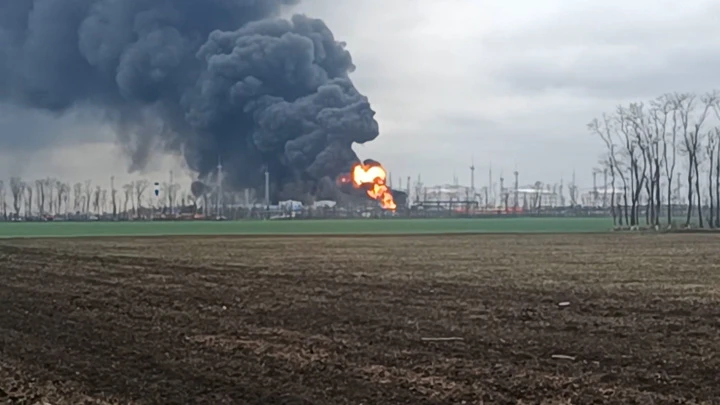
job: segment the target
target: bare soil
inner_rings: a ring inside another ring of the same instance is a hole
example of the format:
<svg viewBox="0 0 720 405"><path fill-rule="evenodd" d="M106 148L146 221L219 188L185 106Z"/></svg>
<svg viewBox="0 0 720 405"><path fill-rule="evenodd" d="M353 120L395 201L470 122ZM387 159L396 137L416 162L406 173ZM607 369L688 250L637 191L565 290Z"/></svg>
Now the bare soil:
<svg viewBox="0 0 720 405"><path fill-rule="evenodd" d="M19 404L416 404L625 404L720 403L720 235L611 235L532 235L246 238L230 237L16 240L0 242L0 403ZM460 338L435 342L426 338Z"/></svg>

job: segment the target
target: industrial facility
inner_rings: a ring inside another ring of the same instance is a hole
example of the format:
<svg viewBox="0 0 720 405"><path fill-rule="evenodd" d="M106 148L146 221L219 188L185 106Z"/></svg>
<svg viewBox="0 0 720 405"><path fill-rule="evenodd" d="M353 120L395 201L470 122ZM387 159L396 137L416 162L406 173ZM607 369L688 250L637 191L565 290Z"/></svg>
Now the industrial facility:
<svg viewBox="0 0 720 405"><path fill-rule="evenodd" d="M614 201L622 201L623 191L608 184L607 171L593 169L593 186L586 188L577 187L574 172L568 185L561 177L557 182L523 181L519 172L515 170L509 180L501 174L495 178L491 167L481 185L476 185L476 169L474 163L469 166L470 172L470 184L461 184L455 175L451 183L432 185L423 184L422 176L401 178L393 185L393 175L388 173L388 185L398 205L397 213L415 213L419 215L474 215L531 214L571 207L589 209L608 209ZM209 200L200 201L201 206L208 204L210 209L203 209L206 214L218 217L237 216L236 212L245 212L247 216L268 215L276 217L286 217L307 216L309 211L317 215L330 212L334 215L349 216L368 216L371 211L379 211L376 202L368 199L352 199L345 201L320 200L307 204L295 200L271 201L268 191L271 173L265 172L265 189L223 193L220 179L216 179L218 184L209 191ZM219 162L218 171L223 170Z"/></svg>

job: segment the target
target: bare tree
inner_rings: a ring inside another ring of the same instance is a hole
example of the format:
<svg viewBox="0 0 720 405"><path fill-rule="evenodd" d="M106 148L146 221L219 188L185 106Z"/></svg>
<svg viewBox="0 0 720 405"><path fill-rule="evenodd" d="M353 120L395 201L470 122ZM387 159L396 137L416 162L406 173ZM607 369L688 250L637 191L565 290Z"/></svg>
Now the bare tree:
<svg viewBox="0 0 720 405"><path fill-rule="evenodd" d="M719 140L715 136L715 131L710 131L707 135L707 142L705 146L705 151L707 158L709 168L708 173L708 189L710 198L709 199L709 215L708 224L710 228L715 228L715 214L713 185L715 172L714 168L715 164L715 154Z"/></svg>
<svg viewBox="0 0 720 405"><path fill-rule="evenodd" d="M17 177L12 177L10 181L11 192L13 197L13 208L15 213L15 217L19 218L23 200L24 194L25 185L21 178Z"/></svg>
<svg viewBox="0 0 720 405"><path fill-rule="evenodd" d="M620 176L624 185L624 189L627 190L627 181L622 170L620 170L620 165L618 161L617 148L614 138L617 134L617 128L612 119L603 113L602 120L595 119L588 124L588 128L592 134L599 136L604 143L607 149L606 165L610 171L612 185L611 202L611 212L613 216L614 225L618 224L622 226L623 222L622 211L616 212L615 207L615 190L616 174ZM571 184L571 194L573 189Z"/></svg>
<svg viewBox="0 0 720 405"><path fill-rule="evenodd" d="M28 218L32 216L32 212L33 192L33 188L31 183L29 183L25 185L26 199L25 216Z"/></svg>
<svg viewBox="0 0 720 405"><path fill-rule="evenodd" d="M73 209L76 214L80 213L84 206L83 198L82 195L83 187L82 183L74 183L73 190Z"/></svg>
<svg viewBox="0 0 720 405"><path fill-rule="evenodd" d="M96 187L93 193L93 210L97 215L101 215L100 208L101 192L102 190L100 186L96 186Z"/></svg>
<svg viewBox="0 0 720 405"><path fill-rule="evenodd" d="M101 191L100 196L100 201L101 213L103 213L103 214L107 211L108 195L108 190L103 188Z"/></svg>
<svg viewBox="0 0 720 405"><path fill-rule="evenodd" d="M184 207L186 203L190 206L192 207L192 214L195 215L197 214L197 208L198 210L197 203L197 198L191 193L186 193L188 194L184 194L183 201L183 207Z"/></svg>
<svg viewBox="0 0 720 405"><path fill-rule="evenodd" d="M607 155L600 162L606 172L610 172L611 181L611 185L612 189L610 195L610 210L613 220L613 224L614 226L618 224L618 214L616 210L615 203L616 192L615 191L616 184L615 167L613 163L614 159L610 157L612 151L608 151ZM607 183L604 190L604 205L607 198Z"/></svg>
<svg viewBox="0 0 720 405"><path fill-rule="evenodd" d="M714 138L717 148L715 155L715 160L714 164L715 168L715 217L715 227L720 229L720 127L715 126L712 136ZM720 120L720 100L713 105L714 112L717 119ZM711 200L713 197L711 194Z"/></svg>
<svg viewBox="0 0 720 405"><path fill-rule="evenodd" d="M5 185L4 181L0 180L0 204L1 206L3 219L6 220L8 219L7 214L7 203L6 196Z"/></svg>
<svg viewBox="0 0 720 405"><path fill-rule="evenodd" d="M116 191L114 180L115 180L114 176L112 177L111 178L111 195L112 213L113 219L116 219L117 215L117 189Z"/></svg>
<svg viewBox="0 0 720 405"><path fill-rule="evenodd" d="M93 190L92 187L92 181L87 179L84 183L84 199L85 203L84 212L89 215L92 199Z"/></svg>
<svg viewBox="0 0 720 405"><path fill-rule="evenodd" d="M665 96L668 108L672 117L672 126L669 132L666 131L662 139L662 150L664 165L664 170L667 183L667 220L668 226L672 225L672 191L674 175L677 158L678 132L681 127L680 111L684 102L683 95L676 94Z"/></svg>
<svg viewBox="0 0 720 405"><path fill-rule="evenodd" d="M129 216L128 205L128 204L132 199L134 202L133 194L134 186L133 182L126 184L123 187L124 195L123 210L125 214Z"/></svg>
<svg viewBox="0 0 720 405"><path fill-rule="evenodd" d="M703 105L700 114L693 123L692 152L694 156L692 169L695 174L695 188L697 196L698 221L701 228L704 226L703 219L702 201L701 194L699 168L702 162L702 146L706 133L702 129L709 113L718 100L719 94L714 91L701 97L701 101Z"/></svg>
<svg viewBox="0 0 720 405"><path fill-rule="evenodd" d="M693 206L693 198L694 194L693 189L694 181L693 183L694 172L693 168L697 143L694 139L692 128L690 124L691 114L696 105L696 95L686 94L675 95L673 102L679 118L681 132L683 137L681 141L681 151L686 155L688 159L687 163L688 167L687 180L688 178L688 190L687 199L688 205L685 226L688 227L691 221Z"/></svg>
<svg viewBox="0 0 720 405"><path fill-rule="evenodd" d="M534 184L533 188L535 192L534 195L532 203L532 207L535 209L539 211L541 209L542 197L541 199L543 189L543 185L541 181L536 181Z"/></svg>
<svg viewBox="0 0 720 405"><path fill-rule="evenodd" d="M210 212L210 205L209 200L210 194L208 190L204 190L202 195L201 197L203 202L203 206L202 211L203 211L203 215L207 216ZM487 197L487 190L485 194ZM486 201L490 201L487 199L486 197Z"/></svg>
<svg viewBox="0 0 720 405"><path fill-rule="evenodd" d="M633 172L636 184L635 193L632 200L636 203L636 208L639 212L640 198L644 187L647 200L645 212L646 224L647 225L654 221L653 214L654 205L653 201L654 195L650 179L653 177L652 170L652 163L653 159L652 152L653 134L650 129L649 120L649 114L646 114L644 103L632 103L625 111L627 120L634 136L633 142L637 145L638 155L638 161L642 160L642 166L636 165Z"/></svg>
<svg viewBox="0 0 720 405"><path fill-rule="evenodd" d="M150 183L146 180L139 180L135 182L134 192L137 203L136 216L139 218L142 207L142 198L143 194L146 190Z"/></svg>
<svg viewBox="0 0 720 405"><path fill-rule="evenodd" d="M637 205L639 194L635 191L642 186L638 185L639 179L639 166L638 162L639 158L638 148L638 144L634 137L632 122L628 118L628 113L626 107L618 106L616 110L616 124L622 139L622 145L621 154L627 161L624 165L619 167L619 170L628 172L623 176L628 176L628 184L624 184L624 199L625 221L626 225L634 226L638 225L637 210ZM628 204L627 197L629 193L631 197L629 219L628 216ZM629 183L629 191L627 186Z"/></svg>
<svg viewBox="0 0 720 405"><path fill-rule="evenodd" d="M578 188L574 181L569 184L568 188L570 203L571 206L574 207L577 205L577 200ZM516 198L515 204L519 207L519 200L518 202Z"/></svg>
<svg viewBox="0 0 720 405"><path fill-rule="evenodd" d="M55 207L54 203L55 193L55 180L49 177L43 179L43 185L47 210L45 213L49 214L53 214Z"/></svg>
<svg viewBox="0 0 720 405"><path fill-rule="evenodd" d="M167 196L168 210L170 213L174 213L174 208L177 203L177 195L180 189L180 185L173 183L164 182L163 185L163 189Z"/></svg>
<svg viewBox="0 0 720 405"><path fill-rule="evenodd" d="M59 204L60 207L60 205L64 205L66 215L69 208L69 199L71 188L69 183L63 183L62 186L63 193L62 194L62 200Z"/></svg>
<svg viewBox="0 0 720 405"><path fill-rule="evenodd" d="M651 147L653 159L652 164L654 177L652 179L655 203L654 216L655 214L653 225L660 226L661 206L662 202L661 193L661 168L665 166L666 153L664 149L667 145L666 141L667 127L671 113L673 109L671 104L666 96L662 96L655 99L651 104L652 108L650 112L651 117L652 137Z"/></svg>
<svg viewBox="0 0 720 405"><path fill-rule="evenodd" d="M720 128L715 127L713 136L717 145L717 149L715 155L715 163L714 161L715 169L715 227L720 229Z"/></svg>
<svg viewBox="0 0 720 405"><path fill-rule="evenodd" d="M45 204L46 196L45 194L46 190L45 186L46 184L44 179L40 179L35 181L36 191L37 191L36 198L37 208L40 215L45 215Z"/></svg>
<svg viewBox="0 0 720 405"><path fill-rule="evenodd" d="M67 193L69 192L69 186L63 183L59 180L55 180L55 187L57 191L56 200L55 199L56 205L56 214L60 215L62 212L62 206Z"/></svg>
<svg viewBox="0 0 720 405"><path fill-rule="evenodd" d="M178 196L177 198L177 196L180 191L180 185L178 184L171 184L170 187L170 204L171 214L174 210L174 208L177 203Z"/></svg>

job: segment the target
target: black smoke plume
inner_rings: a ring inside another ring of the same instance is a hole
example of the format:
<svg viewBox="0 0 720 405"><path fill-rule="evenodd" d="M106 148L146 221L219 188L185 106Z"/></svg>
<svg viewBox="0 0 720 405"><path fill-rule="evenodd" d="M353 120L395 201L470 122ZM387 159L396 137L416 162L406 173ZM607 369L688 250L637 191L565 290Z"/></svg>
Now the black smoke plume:
<svg viewBox="0 0 720 405"><path fill-rule="evenodd" d="M229 188L263 187L265 169L270 170L273 195L311 192L318 184L348 170L358 159L351 147L377 138L379 128L368 100L355 89L347 74L355 69L344 43L338 42L323 21L296 14L289 21L278 17L284 7L295 5L300 0L0 0L0 101L61 114L72 108L99 107L105 120L114 126L124 146L132 157L133 169L141 169L157 149L181 153L200 179L212 174L221 158Z"/></svg>

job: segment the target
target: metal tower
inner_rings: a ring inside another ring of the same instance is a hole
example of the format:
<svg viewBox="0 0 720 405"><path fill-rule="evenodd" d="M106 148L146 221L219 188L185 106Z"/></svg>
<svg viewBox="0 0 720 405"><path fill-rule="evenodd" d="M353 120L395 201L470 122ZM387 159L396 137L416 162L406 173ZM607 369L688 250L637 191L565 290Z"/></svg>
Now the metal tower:
<svg viewBox="0 0 720 405"><path fill-rule="evenodd" d="M474 159L473 157L471 160L470 172L471 170L471 190L472 198L475 198L475 179L474 174L475 170Z"/></svg>

